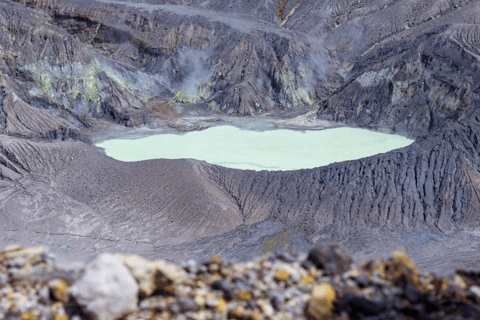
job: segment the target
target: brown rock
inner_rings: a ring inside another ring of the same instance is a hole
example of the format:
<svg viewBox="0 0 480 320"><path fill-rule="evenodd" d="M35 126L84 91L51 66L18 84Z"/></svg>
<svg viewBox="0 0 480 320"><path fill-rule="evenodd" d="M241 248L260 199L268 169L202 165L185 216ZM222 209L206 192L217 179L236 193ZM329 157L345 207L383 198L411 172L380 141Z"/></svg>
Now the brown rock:
<svg viewBox="0 0 480 320"><path fill-rule="evenodd" d="M40 261L42 255L45 251L44 247L42 246L26 248L25 249L21 247L15 246L10 247L6 247L0 254L0 262L8 260L12 260L18 258L23 258L27 263L34 264Z"/></svg>
<svg viewBox="0 0 480 320"><path fill-rule="evenodd" d="M185 278L186 274L183 269L172 264L169 264L161 260L151 262L138 255L133 255L127 256L117 255L115 256L127 266L137 282L139 286L140 292L143 296L148 296L157 290L164 289L168 286L179 283Z"/></svg>
<svg viewBox="0 0 480 320"><path fill-rule="evenodd" d="M49 282L49 284L48 284L53 296L56 300L64 302L68 302L69 300L68 289L69 289L67 284L65 280L61 279L57 279Z"/></svg>
<svg viewBox="0 0 480 320"><path fill-rule="evenodd" d="M417 288L420 286L419 275L418 270L414 262L403 252L398 251L393 253L393 257L386 262L385 267L385 271L388 278L396 285L405 285L410 284Z"/></svg>
<svg viewBox="0 0 480 320"><path fill-rule="evenodd" d="M310 253L308 259L314 263L319 269L323 269L325 274L340 274L346 272L349 268L353 261L350 255L344 248L337 245L321 245L314 248Z"/></svg>
<svg viewBox="0 0 480 320"><path fill-rule="evenodd" d="M336 298L336 293L332 286L326 283L323 283L313 288L310 301L308 305L307 311L307 315L314 318L319 320L330 319L332 315L333 303Z"/></svg>

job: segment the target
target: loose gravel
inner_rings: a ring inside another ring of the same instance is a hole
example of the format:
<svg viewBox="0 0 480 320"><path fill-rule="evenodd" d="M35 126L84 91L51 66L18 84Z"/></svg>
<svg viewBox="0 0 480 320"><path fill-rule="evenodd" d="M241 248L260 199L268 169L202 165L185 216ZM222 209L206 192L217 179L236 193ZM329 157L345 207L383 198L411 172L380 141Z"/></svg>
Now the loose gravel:
<svg viewBox="0 0 480 320"><path fill-rule="evenodd" d="M347 252L339 246L322 246L315 249L308 255L292 255L287 253L265 256L245 263L233 264L214 256L203 264L191 259L180 266L162 261L149 261L137 255L126 256L103 254L90 263L68 269L57 264L54 256L42 247L26 248L11 246L0 252L0 320L7 319L39 320L122 319L128 320L141 319L242 319L246 320L335 319L480 319L480 273L459 270L450 279L437 277L432 274L420 274L415 265L404 252L396 252L386 261L375 260L356 267Z"/></svg>

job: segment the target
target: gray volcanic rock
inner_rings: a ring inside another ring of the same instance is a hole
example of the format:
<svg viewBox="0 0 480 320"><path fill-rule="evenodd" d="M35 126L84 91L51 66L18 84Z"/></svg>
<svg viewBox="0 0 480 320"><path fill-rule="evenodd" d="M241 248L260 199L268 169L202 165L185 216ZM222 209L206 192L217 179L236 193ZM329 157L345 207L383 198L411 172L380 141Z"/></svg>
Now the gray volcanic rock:
<svg viewBox="0 0 480 320"><path fill-rule="evenodd" d="M347 271L353 262L351 258L349 253L343 248L339 246L335 245L331 246L325 245L321 245L316 247L309 253L308 260L314 263L314 265L323 270L324 270L325 274L341 274Z"/></svg>
<svg viewBox="0 0 480 320"><path fill-rule="evenodd" d="M2 106L2 115L3 133L7 133L30 138L34 137L38 137L46 139L66 139L71 138L87 142L89 140L76 128L88 127L89 125L85 118L79 116L61 107L57 104L47 98L41 102L44 106L48 106L48 109L31 106L37 104L21 89L21 84L6 76L2 78L4 84L0 86L0 91Z"/></svg>
<svg viewBox="0 0 480 320"><path fill-rule="evenodd" d="M425 134L437 126L442 125L445 119L451 118L456 119L470 108L478 108L480 79L478 55L478 45L479 27L476 21L480 7L476 2L468 5L460 3L453 7L441 9L439 4L430 8L429 17L424 21L405 21L405 28L398 27L393 37L382 37L368 50L358 57L353 68L340 88L321 104L318 113L320 118L376 129L388 129L393 132L412 137L417 137ZM395 12L403 10L398 2ZM425 12L421 10L413 14L423 13L419 17L425 17ZM432 11L434 7L441 12Z"/></svg>
<svg viewBox="0 0 480 320"><path fill-rule="evenodd" d="M63 112L73 113L74 117L85 116L105 117L130 126L143 124L149 121L150 114L144 107L140 96L136 97L125 87L125 83L142 81L141 75L95 53L65 31L52 25L51 17L44 13L10 1L1 1L0 6L0 28L3 35L1 42L3 60L0 66L0 74L15 79L16 83L14 92L36 108L68 110ZM147 76L148 88L153 94L163 90L160 84ZM76 126L83 127L81 123Z"/></svg>
<svg viewBox="0 0 480 320"><path fill-rule="evenodd" d="M254 15L240 14L231 9L224 12L201 5L194 7L164 3L152 3L109 1L87 1L79 2L67 0L54 3L40 0L28 2L30 6L42 9L51 16L54 23L106 56L150 74L162 77L177 93L175 100L182 102L206 102L212 110L245 115L251 115L271 111L276 107L291 108L312 104L316 99L323 98L340 79L335 73L327 77L328 53L318 39L311 38L308 34L294 32L280 26L280 21L270 21L258 18ZM267 10L276 15L277 7L267 4Z"/></svg>
<svg viewBox="0 0 480 320"><path fill-rule="evenodd" d="M104 254L98 257L87 265L84 273L80 279L70 288L69 294L74 297L77 303L84 308L85 313L91 315L93 319L104 320L111 320L118 319L137 310L138 294L139 289L137 283L126 266L119 260L112 255Z"/></svg>
<svg viewBox="0 0 480 320"><path fill-rule="evenodd" d="M41 247L23 249L17 246L0 250L0 270L13 274L13 278L7 279L0 294L0 314L13 319L37 318L44 319L149 319L153 318L194 319L306 319L369 318L392 319L418 318L439 319L474 319L480 311L480 284L478 272L460 270L450 279L419 272L414 262L403 252L395 252L386 261L374 260L359 266L352 265L340 274L326 275L323 269L305 265L306 255L266 255L244 263L234 264L214 256L202 263L191 260L181 266L166 263L162 260L148 261L135 255L131 256L115 255L123 264L110 255L103 255L86 266L87 272L80 278L84 264L71 267L68 273L63 272L59 262L45 258L45 250ZM161 290L145 292L138 297L121 287L114 291L109 291L120 283L135 287L135 282L125 267L131 271L140 287L145 275L159 284L168 285ZM170 274L158 274L153 278L144 273L150 266L167 266L180 275L172 284ZM338 265L351 259L345 251L339 260L332 256L329 263ZM39 271L46 273L56 280L45 283L45 279L38 278ZM85 301L97 311L85 315ZM91 277L94 270L96 278L85 288L86 276ZM339 246L330 249L325 247L325 252L339 251ZM109 306L103 305L106 297L112 300ZM22 279L14 278L22 274Z"/></svg>

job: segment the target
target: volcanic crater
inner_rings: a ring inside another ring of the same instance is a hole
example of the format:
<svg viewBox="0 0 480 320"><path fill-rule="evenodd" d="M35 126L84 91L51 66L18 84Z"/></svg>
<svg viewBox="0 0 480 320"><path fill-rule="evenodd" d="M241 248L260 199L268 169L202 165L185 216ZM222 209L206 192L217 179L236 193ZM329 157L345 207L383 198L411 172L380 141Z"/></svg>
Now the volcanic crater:
<svg viewBox="0 0 480 320"><path fill-rule="evenodd" d="M338 243L347 247L358 261L389 254L393 249L404 248L423 270L447 273L459 268L478 269L480 201L480 1L367 0L251 1L155 0L132 1L86 0L0 0L0 124L0 246L14 242L26 246L44 244L58 255L72 259L89 259L103 252L138 253L148 258L178 261L217 254L231 260L244 260L268 252L306 252L318 243ZM156 133L175 133L203 129L220 124L232 124L245 129L324 129L345 126L398 134L416 141L405 147L365 158L306 169L283 171L239 170L188 159L121 162L105 155L93 145L97 141Z"/></svg>

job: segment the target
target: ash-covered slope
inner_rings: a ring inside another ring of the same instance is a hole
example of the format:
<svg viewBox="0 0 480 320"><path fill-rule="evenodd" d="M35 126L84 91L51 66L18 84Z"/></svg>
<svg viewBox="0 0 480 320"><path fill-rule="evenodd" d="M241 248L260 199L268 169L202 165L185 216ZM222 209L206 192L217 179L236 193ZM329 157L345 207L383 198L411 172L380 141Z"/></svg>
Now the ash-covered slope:
<svg viewBox="0 0 480 320"><path fill-rule="evenodd" d="M226 255L243 259L259 253L284 247L300 251L319 241L343 242L352 249L368 251L378 244L360 242L358 231L379 234L379 238L423 227L445 232L475 229L479 216L479 148L480 128L477 123L463 119L456 122L450 121L443 127L418 140L409 147L364 159L334 164L314 169L283 172L265 171L259 172L230 169L192 160L153 160L130 163L123 163L100 154L96 149L81 142L32 142L16 138L1 136L4 184L2 212L4 234L13 234L5 240L28 244L35 241L89 255L95 253L80 244L89 243L98 250L136 250L153 257L160 251L176 259L189 252L222 252ZM250 233L250 252L242 251ZM173 255L168 247L176 244Z"/></svg>
<svg viewBox="0 0 480 320"><path fill-rule="evenodd" d="M335 236L341 236L351 233L359 227L385 227L393 230L401 226L412 228L421 224L434 225L443 231L448 231L457 226L473 228L478 220L478 192L480 155L478 142L480 131L478 124L465 121L447 122L444 128L436 130L407 147L364 159L340 163L310 170L283 172L264 171L260 172L231 170L219 167L214 167L212 178L225 188L226 192L232 196L243 213L247 225L271 218L289 222L309 220L316 232L325 232Z"/></svg>

